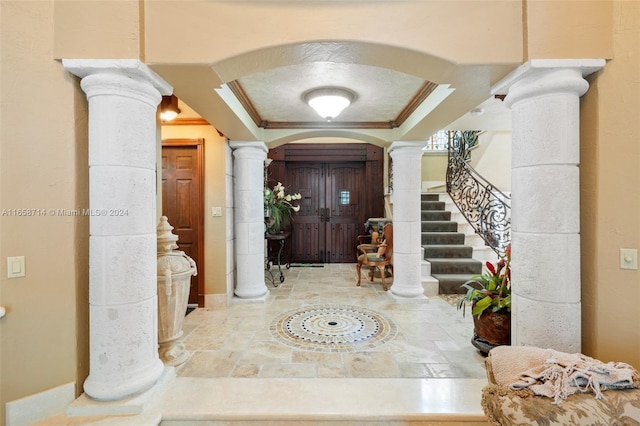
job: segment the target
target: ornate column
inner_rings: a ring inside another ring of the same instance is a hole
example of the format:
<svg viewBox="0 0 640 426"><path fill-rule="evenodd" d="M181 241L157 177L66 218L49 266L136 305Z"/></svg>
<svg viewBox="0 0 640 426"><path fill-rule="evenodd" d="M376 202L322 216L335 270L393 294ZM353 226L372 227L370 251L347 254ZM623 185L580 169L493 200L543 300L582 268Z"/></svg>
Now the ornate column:
<svg viewBox="0 0 640 426"><path fill-rule="evenodd" d="M230 146L233 150L235 183L234 187L235 225L235 247L237 275L235 294L238 298L253 299L264 297L268 292L264 277L264 216L263 199L264 177L264 163L268 150L264 142L251 142L231 141Z"/></svg>
<svg viewBox="0 0 640 426"><path fill-rule="evenodd" d="M393 258L394 274L394 281L390 290L393 295L401 297L425 297L421 281L421 166L422 150L426 142L393 142L388 150L393 162L393 214L394 248Z"/></svg>
<svg viewBox="0 0 640 426"><path fill-rule="evenodd" d="M84 384L85 393L96 400L109 401L120 400L150 389L162 375L164 367L158 356L156 253L156 114L161 95L171 93L172 88L139 60L64 60L63 65L70 72L81 78L81 86L87 96L89 108L89 199L90 230L89 276L90 327L90 373Z"/></svg>
<svg viewBox="0 0 640 426"><path fill-rule="evenodd" d="M506 94L505 104L512 109L512 321L512 344L548 347L567 352L581 352L581 342L580 222L579 175L579 99L587 90L590 84L583 78L604 66L604 60L531 60L507 76L493 88L492 93Z"/></svg>

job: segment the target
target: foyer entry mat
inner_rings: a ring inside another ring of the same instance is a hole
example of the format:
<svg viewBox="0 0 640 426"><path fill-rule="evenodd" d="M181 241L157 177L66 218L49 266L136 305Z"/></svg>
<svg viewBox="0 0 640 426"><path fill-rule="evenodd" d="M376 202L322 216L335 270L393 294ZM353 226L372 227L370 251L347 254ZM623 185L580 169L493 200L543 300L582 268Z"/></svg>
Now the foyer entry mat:
<svg viewBox="0 0 640 426"><path fill-rule="evenodd" d="M275 318L270 325L270 332L274 338L289 346L303 350L322 352L353 352L367 350L377 347L395 338L397 334L397 327L395 323L376 312L361 307L348 305L316 305L295 309Z"/></svg>

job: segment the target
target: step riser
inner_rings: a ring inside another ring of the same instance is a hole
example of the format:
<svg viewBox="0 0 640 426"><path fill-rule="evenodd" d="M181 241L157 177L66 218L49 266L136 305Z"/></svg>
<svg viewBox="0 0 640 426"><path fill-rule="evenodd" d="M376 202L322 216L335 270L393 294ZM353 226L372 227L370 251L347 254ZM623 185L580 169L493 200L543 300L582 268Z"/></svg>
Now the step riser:
<svg viewBox="0 0 640 426"><path fill-rule="evenodd" d="M447 211L422 211L421 216L421 221L451 221L451 212Z"/></svg>
<svg viewBox="0 0 640 426"><path fill-rule="evenodd" d="M423 245L463 245L465 241L465 235L460 233L459 234L443 233L439 233L423 233L421 243Z"/></svg>
<svg viewBox="0 0 640 426"><path fill-rule="evenodd" d="M444 282L441 280L439 280L438 290L440 294L466 294L466 289L461 287L464 281L456 282Z"/></svg>
<svg viewBox="0 0 640 426"><path fill-rule="evenodd" d="M434 276L439 282L438 286L439 294L466 294L466 288L461 287L471 276L466 279L459 279L449 278L445 276Z"/></svg>
<svg viewBox="0 0 640 426"><path fill-rule="evenodd" d="M431 258L473 258L473 248L468 246L452 247L443 247L441 248L437 246L425 246L424 248L425 260Z"/></svg>
<svg viewBox="0 0 640 426"><path fill-rule="evenodd" d="M427 211L444 211L445 209L445 204L444 202L436 201L422 201L421 204L422 210Z"/></svg>
<svg viewBox="0 0 640 426"><path fill-rule="evenodd" d="M478 263L479 264L457 263L454 260L449 262L438 263L432 262L431 265L431 271L432 275L435 274L480 274L482 271L482 265Z"/></svg>
<svg viewBox="0 0 640 426"><path fill-rule="evenodd" d="M427 221L421 223L422 232L458 232L458 225L456 222L436 221Z"/></svg>

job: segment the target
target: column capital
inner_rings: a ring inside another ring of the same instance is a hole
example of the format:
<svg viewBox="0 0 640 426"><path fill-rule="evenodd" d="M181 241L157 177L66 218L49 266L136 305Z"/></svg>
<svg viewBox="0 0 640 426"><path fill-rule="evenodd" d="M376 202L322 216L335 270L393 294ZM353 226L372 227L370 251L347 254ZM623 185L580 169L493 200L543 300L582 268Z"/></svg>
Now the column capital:
<svg viewBox="0 0 640 426"><path fill-rule="evenodd" d="M534 59L521 65L493 86L491 90L491 94L506 94L505 105L509 107L519 100L556 93L573 93L578 97L584 95L589 85L583 78L601 69L607 62L603 59Z"/></svg>
<svg viewBox="0 0 640 426"><path fill-rule="evenodd" d="M229 146L235 151L244 148L249 148L261 151L266 154L269 151L265 143L261 141L233 141L229 140Z"/></svg>
<svg viewBox="0 0 640 426"><path fill-rule="evenodd" d="M135 59L63 59L62 63L65 69L71 73L81 78L96 74L114 74L128 77L133 79L150 83L163 96L173 94L173 87L167 83L164 79L139 60Z"/></svg>
<svg viewBox="0 0 640 426"><path fill-rule="evenodd" d="M427 145L428 141L396 141L392 142L388 149L388 153L390 154L394 151L404 149L414 149L421 150Z"/></svg>

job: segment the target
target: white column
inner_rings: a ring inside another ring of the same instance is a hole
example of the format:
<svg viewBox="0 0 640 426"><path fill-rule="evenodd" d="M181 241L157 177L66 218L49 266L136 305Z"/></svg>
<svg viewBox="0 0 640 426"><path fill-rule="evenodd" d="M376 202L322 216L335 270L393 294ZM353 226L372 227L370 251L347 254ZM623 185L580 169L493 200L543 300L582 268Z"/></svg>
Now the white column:
<svg viewBox="0 0 640 426"><path fill-rule="evenodd" d="M235 292L236 297L247 299L254 299L264 297L268 292L264 277L264 216L263 199L264 177L264 163L268 150L264 142L251 142L231 141L229 146L233 149L235 185L234 190L236 249L237 278Z"/></svg>
<svg viewBox="0 0 640 426"><path fill-rule="evenodd" d="M512 344L544 347L569 352L581 352L580 220L579 133L579 99L590 87L584 77L604 66L604 60L533 60L524 64L496 85L492 92L507 95L504 101L512 110L512 298Z"/></svg>
<svg viewBox="0 0 640 426"><path fill-rule="evenodd" d="M90 318L90 373L84 384L85 393L92 398L104 401L120 400L150 389L163 373L164 367L158 356L156 245L156 113L162 94L171 93L171 87L138 60L64 60L63 64L68 71L82 78L81 86L87 96L89 107L89 195L90 223L89 284Z"/></svg>
<svg viewBox="0 0 640 426"><path fill-rule="evenodd" d="M421 167L422 149L427 142L393 142L388 150L393 162L393 220L394 242L393 263L394 277L393 284L390 290L393 295L401 297L425 297L421 281Z"/></svg>

